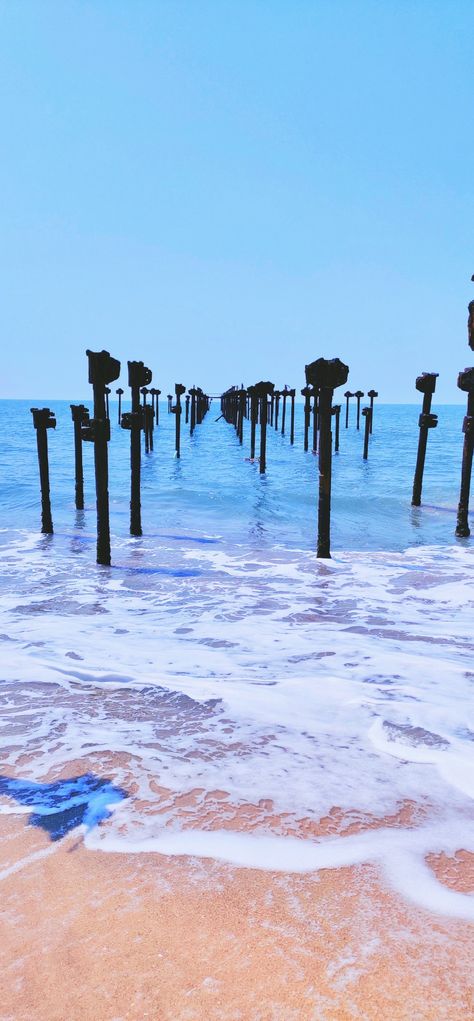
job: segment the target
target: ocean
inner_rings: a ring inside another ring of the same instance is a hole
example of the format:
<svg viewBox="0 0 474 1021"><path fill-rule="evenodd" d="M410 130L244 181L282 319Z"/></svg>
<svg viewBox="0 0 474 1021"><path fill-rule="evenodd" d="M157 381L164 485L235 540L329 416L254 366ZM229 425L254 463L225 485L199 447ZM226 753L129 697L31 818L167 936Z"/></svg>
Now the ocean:
<svg viewBox="0 0 474 1021"><path fill-rule="evenodd" d="M376 404L368 462L362 460L363 431L356 432L353 405L347 431L342 412L340 452L333 458L332 559L316 560L318 458L303 451L303 408L297 405L295 446L269 427L266 475L248 460L248 422L240 448L234 429L221 418L217 400L191 439L183 420L181 460L174 458L174 419L162 401L153 454L142 454L142 538L129 537L129 433L117 426L117 405L111 404L112 439L109 445L112 567L95 565L95 503L92 444L84 444L85 511L75 511L73 431L68 402L52 401L58 427L48 432L54 536L41 536L36 442L29 407L49 402L1 401L0 406L0 548L1 662L0 812L41 829L49 838L37 854L48 854L72 832L89 852L143 859L156 854L283 874L316 873L369 863L402 904L439 918L474 922L474 891L464 882L446 882L432 858L474 854L473 540L454 538L462 449L463 406L435 407L439 428L430 430L421 508L410 507L418 435L419 407ZM31 857L5 863L0 880L29 865Z"/></svg>

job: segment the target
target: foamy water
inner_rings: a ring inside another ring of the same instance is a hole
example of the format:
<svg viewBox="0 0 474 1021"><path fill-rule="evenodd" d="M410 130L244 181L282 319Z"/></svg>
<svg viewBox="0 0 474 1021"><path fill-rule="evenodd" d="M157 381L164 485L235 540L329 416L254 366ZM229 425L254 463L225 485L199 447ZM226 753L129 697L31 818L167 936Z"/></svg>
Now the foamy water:
<svg viewBox="0 0 474 1021"><path fill-rule="evenodd" d="M0 559L3 577L1 654L2 694L1 774L39 782L93 769L127 795L112 799L107 819L100 814L107 795L95 808L89 792L64 792L60 808L67 811L82 799L91 812L80 824L87 848L104 852L213 857L239 866L300 872L375 861L389 885L424 909L474 921L474 896L440 883L427 860L428 854L474 852L474 769L472 549L468 545L414 548L401 552L338 552L331 562L319 562L306 550L230 545L208 535L206 543L164 534L138 540L114 536L114 568L95 568L92 548L73 530L49 540L29 532L5 534ZM25 807L3 793L0 811L25 813Z"/></svg>

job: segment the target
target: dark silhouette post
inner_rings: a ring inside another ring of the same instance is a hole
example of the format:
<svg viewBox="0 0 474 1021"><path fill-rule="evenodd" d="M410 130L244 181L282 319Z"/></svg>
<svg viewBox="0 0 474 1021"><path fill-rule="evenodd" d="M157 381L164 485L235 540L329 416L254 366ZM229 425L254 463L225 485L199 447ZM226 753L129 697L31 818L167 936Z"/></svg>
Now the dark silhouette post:
<svg viewBox="0 0 474 1021"><path fill-rule="evenodd" d="M274 402L274 423L275 431L278 431L279 413L279 407L281 392L277 390L273 394Z"/></svg>
<svg viewBox="0 0 474 1021"><path fill-rule="evenodd" d="M245 389L241 388L238 392L238 407L237 430L240 445L243 445L243 425L245 416L247 393Z"/></svg>
<svg viewBox="0 0 474 1021"><path fill-rule="evenodd" d="M374 399L380 395L373 389L368 391L367 395L370 399L370 434L372 434L373 428L373 417Z"/></svg>
<svg viewBox="0 0 474 1021"><path fill-rule="evenodd" d="M357 390L354 395L357 400L357 414L356 427L358 431L360 428L360 405L361 399L364 395L364 392Z"/></svg>
<svg viewBox="0 0 474 1021"><path fill-rule="evenodd" d="M364 407L362 410L362 415L365 419L364 445L363 450L363 459L366 460L368 459L369 442L369 437L371 430L371 421L372 411L370 407Z"/></svg>
<svg viewBox="0 0 474 1021"><path fill-rule="evenodd" d="M313 406L312 410L313 414L313 441L312 450L315 455L318 449L318 433L319 401L319 393L317 389L313 387Z"/></svg>
<svg viewBox="0 0 474 1021"><path fill-rule="evenodd" d="M319 490L317 554L318 558L330 558L330 522L331 488L332 440L331 427L331 408L334 389L347 381L349 368L337 358L330 360L321 358L305 367L307 384L319 390L320 435L319 450Z"/></svg>
<svg viewBox="0 0 474 1021"><path fill-rule="evenodd" d="M346 401L345 429L349 428L348 427L349 419L349 402L350 398L354 396L354 393L351 392L347 390L344 394Z"/></svg>
<svg viewBox="0 0 474 1021"><path fill-rule="evenodd" d="M82 431L83 439L94 441L94 453L97 519L97 563L108 566L111 562L108 483L108 457L107 444L110 437L110 424L106 416L105 387L120 376L120 361L111 357L108 351L94 352L86 350L89 361L89 383L93 385L94 408L94 416L90 423L83 426Z"/></svg>
<svg viewBox="0 0 474 1021"><path fill-rule="evenodd" d="M155 423L157 427L159 424L159 398L161 394L161 390L157 388L155 390L156 399L156 403L155 408L156 406L155 417Z"/></svg>
<svg viewBox="0 0 474 1021"><path fill-rule="evenodd" d="M260 407L260 449L259 468L260 474L266 473L266 441L268 414L268 397L273 395L274 387L273 383L261 381L255 385L255 393L259 401Z"/></svg>
<svg viewBox="0 0 474 1021"><path fill-rule="evenodd" d="M417 457L413 487L412 506L420 506L428 433L429 429L437 426L438 420L436 415L431 414L431 401L435 390L438 373L423 373L416 380L416 389L423 394L423 400L422 411L419 418L419 437Z"/></svg>
<svg viewBox="0 0 474 1021"><path fill-rule="evenodd" d="M282 416L281 435L283 436L285 435L286 413L286 402L288 395L288 388L286 384L282 392L281 390L282 404Z"/></svg>
<svg viewBox="0 0 474 1021"><path fill-rule="evenodd" d="M82 444L82 427L89 424L89 410L82 404L80 405L70 405L71 413L74 426L75 468L75 503L76 509L84 510L84 490L83 467Z"/></svg>
<svg viewBox="0 0 474 1021"><path fill-rule="evenodd" d="M307 452L309 448L309 431L311 408L310 398L313 392L312 388L310 386L306 386L301 390L301 394L305 397L304 406L304 451Z"/></svg>
<svg viewBox="0 0 474 1021"><path fill-rule="evenodd" d="M459 389L468 394L467 403L467 414L464 419L463 424L464 439L462 465L460 496L457 517L457 524L455 533L457 537L468 537L470 533L468 518L474 442L474 366L459 373L457 384Z"/></svg>
<svg viewBox="0 0 474 1021"><path fill-rule="evenodd" d="M124 392L122 388L118 388L116 391L117 394L119 399L118 402L118 423L120 426L121 422L121 416L122 412L121 405L122 396Z"/></svg>
<svg viewBox="0 0 474 1021"><path fill-rule="evenodd" d="M144 426L144 411L141 406L140 399L140 391L142 387L146 387L152 380L152 371L141 361L128 361L128 381L131 389L132 409L130 413L122 415L122 427L130 430L130 457L131 479L130 518L130 535L135 536L142 536L141 506L141 431Z"/></svg>
<svg viewBox="0 0 474 1021"><path fill-rule="evenodd" d="M106 411L106 416L107 420L110 420L109 409L109 396L111 392L111 388L107 387L105 389Z"/></svg>
<svg viewBox="0 0 474 1021"><path fill-rule="evenodd" d="M42 512L41 517L41 530L43 534L53 534L53 525L51 511L49 477L47 429L56 427L56 419L53 412L48 408L32 408L33 424L36 431L39 468L40 479Z"/></svg>
<svg viewBox="0 0 474 1021"><path fill-rule="evenodd" d="M293 445L294 443L294 437L295 415L295 388L288 390L288 394L291 399L291 414L290 437L290 444Z"/></svg>
<svg viewBox="0 0 474 1021"><path fill-rule="evenodd" d="M334 451L337 452L339 451L340 434L340 421L341 405L334 405L332 408L332 413L335 418L335 434Z"/></svg>
<svg viewBox="0 0 474 1021"><path fill-rule="evenodd" d="M250 413L250 459L252 462L255 458L256 429L258 414L258 398L256 394L254 386L249 386L247 389L248 400L250 401L249 415Z"/></svg>
<svg viewBox="0 0 474 1021"><path fill-rule="evenodd" d="M140 391L143 397L143 427L145 446L145 453L149 453L150 449L150 444L149 421L147 410L148 407L147 402L147 396L150 391L146 386L140 387Z"/></svg>
<svg viewBox="0 0 474 1021"><path fill-rule="evenodd" d="M190 435L192 436L194 432L196 424L196 401L197 389L194 387L189 390L191 398L191 403L190 426Z"/></svg>
<svg viewBox="0 0 474 1021"><path fill-rule="evenodd" d="M189 393L188 393L185 398L185 424L189 424L189 413L190 397Z"/></svg>
<svg viewBox="0 0 474 1021"><path fill-rule="evenodd" d="M182 410L181 405L181 395L185 393L186 387L180 384L175 384L175 393L176 397L175 402L175 447L176 457L180 459L180 435L181 413Z"/></svg>

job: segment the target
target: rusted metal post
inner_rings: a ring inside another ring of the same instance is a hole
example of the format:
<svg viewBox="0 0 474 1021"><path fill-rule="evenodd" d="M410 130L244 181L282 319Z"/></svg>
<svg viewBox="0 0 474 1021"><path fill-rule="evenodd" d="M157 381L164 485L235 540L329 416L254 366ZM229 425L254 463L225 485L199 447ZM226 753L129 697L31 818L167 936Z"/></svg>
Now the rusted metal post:
<svg viewBox="0 0 474 1021"><path fill-rule="evenodd" d="M347 390L344 394L346 401L345 427L346 429L348 428L349 418L349 402L350 398L354 396L354 393L351 392Z"/></svg>
<svg viewBox="0 0 474 1021"><path fill-rule="evenodd" d="M431 404L436 385L437 373L423 373L416 380L416 389L423 394L423 402L422 411L419 418L419 437L417 457L414 479L412 501L412 506L420 506L421 502L422 484L427 444L428 430L437 426L438 420L436 415L431 414Z"/></svg>
<svg viewBox="0 0 474 1021"><path fill-rule="evenodd" d="M335 433L334 452L339 452L340 434L340 421L341 405L334 405L332 408L332 413L335 419Z"/></svg>
<svg viewBox="0 0 474 1021"><path fill-rule="evenodd" d="M118 423L120 426L121 422L121 418L122 410L121 406L122 396L124 392L122 388L117 388L116 392L118 396Z"/></svg>
<svg viewBox="0 0 474 1021"><path fill-rule="evenodd" d="M378 392L373 389L368 391L367 395L370 399L370 409L371 413L370 418L370 434L372 434L373 428L373 418L374 402L374 398L377 398L379 396Z"/></svg>
<svg viewBox="0 0 474 1021"><path fill-rule="evenodd" d="M313 390L311 386L305 386L301 391L302 396L305 398L304 405L304 451L307 452L309 448L309 431L311 408L310 400Z"/></svg>
<svg viewBox="0 0 474 1021"><path fill-rule="evenodd" d="M471 480L474 443L474 366L459 373L457 384L462 391L467 393L467 413L463 422L463 429L464 437L460 494L457 517L457 524L455 533L457 537L468 537L470 533L468 517L469 513L470 486Z"/></svg>
<svg viewBox="0 0 474 1021"><path fill-rule="evenodd" d="M33 424L36 431L41 493L41 505L42 509L41 518L41 530L43 534L53 534L53 525L51 512L49 472L47 429L56 427L56 419L53 412L48 408L32 408Z"/></svg>
<svg viewBox="0 0 474 1021"><path fill-rule="evenodd" d="M93 419L82 427L82 439L94 441L94 453L97 519L97 563L108 567L111 561L108 481L108 454L107 445L110 438L110 423L106 418L105 387L120 376L120 361L111 357L108 351L94 352L86 350L89 362L89 383L93 385L94 407Z"/></svg>
<svg viewBox="0 0 474 1021"><path fill-rule="evenodd" d="M349 371L348 366L341 362L338 358L330 360L320 358L305 367L307 385L319 390L320 433L319 446L319 486L317 558L330 558L330 526L332 453L331 410L334 389L347 381Z"/></svg>
<svg viewBox="0 0 474 1021"><path fill-rule="evenodd" d="M106 412L106 416L107 420L110 420L109 409L109 396L111 392L111 388L107 387L105 389Z"/></svg>
<svg viewBox="0 0 474 1021"><path fill-rule="evenodd" d="M181 413L181 396L186 392L186 387L181 384L175 384L175 417L176 415L175 424L175 452L178 459L180 458L180 435Z"/></svg>
<svg viewBox="0 0 474 1021"><path fill-rule="evenodd" d="M291 399L291 414L290 437L290 444L294 446L294 439L295 417L295 396L296 392L294 388L289 391L289 395Z"/></svg>
<svg viewBox="0 0 474 1021"><path fill-rule="evenodd" d="M364 443L363 452L363 459L368 460L369 440L372 411L370 407L364 407L362 410L362 415L365 419Z"/></svg>
<svg viewBox="0 0 474 1021"><path fill-rule="evenodd" d="M189 393L188 393L185 398L185 424L189 424L189 411L190 397Z"/></svg>
<svg viewBox="0 0 474 1021"><path fill-rule="evenodd" d="M358 431L360 428L360 405L361 399L364 395L364 392L357 390L354 395L357 400L357 414L356 427Z"/></svg>
<svg viewBox="0 0 474 1021"><path fill-rule="evenodd" d="M141 431L144 427L145 412L140 403L140 389L149 385L152 379L152 371L141 361L128 361L128 381L131 389L132 407L131 412L122 415L121 427L130 430L130 457L131 479L130 520L130 535L135 536L142 536L141 502Z"/></svg>
<svg viewBox="0 0 474 1021"><path fill-rule="evenodd" d="M266 473L266 445L268 412L268 398L273 395L274 387L273 383L261 381L254 386L255 393L259 401L260 409L260 447L259 468L260 474Z"/></svg>
<svg viewBox="0 0 474 1021"><path fill-rule="evenodd" d="M316 454L318 449L318 433L319 401L319 393L317 389L313 387L313 406L312 410L313 416L313 444L312 449L314 454Z"/></svg>
<svg viewBox="0 0 474 1021"><path fill-rule="evenodd" d="M80 405L70 405L71 412L74 429L75 467L75 503L76 509L84 510L84 488L83 467L82 444L82 427L89 423L89 410L82 404Z"/></svg>

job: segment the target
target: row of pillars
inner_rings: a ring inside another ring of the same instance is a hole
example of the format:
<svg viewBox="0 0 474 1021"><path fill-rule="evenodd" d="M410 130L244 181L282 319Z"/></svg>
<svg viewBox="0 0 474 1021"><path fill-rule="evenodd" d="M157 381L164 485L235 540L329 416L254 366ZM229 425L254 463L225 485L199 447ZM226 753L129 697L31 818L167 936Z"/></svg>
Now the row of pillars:
<svg viewBox="0 0 474 1021"><path fill-rule="evenodd" d="M94 442L94 459L97 517L97 563L107 565L111 563L108 481L108 443L110 439L109 384L120 376L120 362L106 351L94 352L88 350L89 380L93 388L94 411L92 419L85 405L70 405L74 429L75 469L75 501L77 509L84 509L84 491L82 443L88 441ZM131 412L122 412L123 388L116 390L119 397L118 421L121 427L130 431L131 494L130 499L130 535L142 536L141 505L141 432L145 434L145 452L153 451L153 424L159 421L159 389L148 388L153 372L140 361L128 361L128 381L131 391ZM55 414L48 408L32 408L33 422L36 431L40 476L42 511L41 529L44 534L53 534L50 493L47 430L56 427ZM192 431L203 419L209 407L209 399L199 387L190 391ZM180 430L181 410L180 399L186 388L180 384L176 384L175 395L176 431L175 435L176 457L180 457ZM150 406L146 400L148 393L153 398Z"/></svg>

